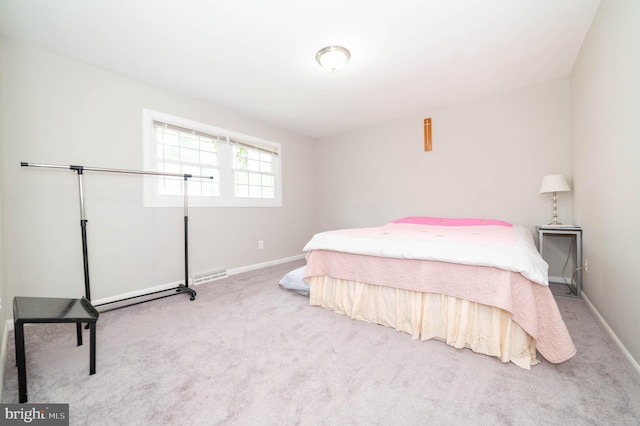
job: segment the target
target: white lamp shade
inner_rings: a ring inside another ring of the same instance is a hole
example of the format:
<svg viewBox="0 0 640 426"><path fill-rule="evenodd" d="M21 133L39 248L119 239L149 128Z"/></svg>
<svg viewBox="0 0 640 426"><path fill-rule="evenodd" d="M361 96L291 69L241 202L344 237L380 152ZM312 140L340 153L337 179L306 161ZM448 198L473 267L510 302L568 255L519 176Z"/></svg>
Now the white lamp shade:
<svg viewBox="0 0 640 426"><path fill-rule="evenodd" d="M539 193L543 193L562 192L571 191L570 187L563 175L559 174L552 175L548 175L543 178L542 182Z"/></svg>
<svg viewBox="0 0 640 426"><path fill-rule="evenodd" d="M316 58L319 64L328 71L335 72L340 70L346 65L350 58L350 52L346 48L339 46L329 46L322 49L317 53Z"/></svg>

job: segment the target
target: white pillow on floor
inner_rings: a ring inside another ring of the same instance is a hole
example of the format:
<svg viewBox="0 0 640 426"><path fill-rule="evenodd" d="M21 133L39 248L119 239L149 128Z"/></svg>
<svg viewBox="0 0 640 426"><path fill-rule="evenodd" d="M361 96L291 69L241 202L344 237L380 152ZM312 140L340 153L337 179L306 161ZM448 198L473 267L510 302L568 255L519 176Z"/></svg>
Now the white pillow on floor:
<svg viewBox="0 0 640 426"><path fill-rule="evenodd" d="M309 294L309 284L304 282L304 275L306 266L303 266L288 273L279 281L279 285L285 288L299 293L308 296Z"/></svg>

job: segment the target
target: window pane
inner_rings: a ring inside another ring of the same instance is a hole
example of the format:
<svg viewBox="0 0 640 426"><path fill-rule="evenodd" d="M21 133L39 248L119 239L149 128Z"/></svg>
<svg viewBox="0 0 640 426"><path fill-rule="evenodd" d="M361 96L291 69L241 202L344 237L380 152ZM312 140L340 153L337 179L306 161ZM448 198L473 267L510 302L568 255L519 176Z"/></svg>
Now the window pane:
<svg viewBox="0 0 640 426"><path fill-rule="evenodd" d="M178 140L178 132L176 131L165 129L163 132L163 138L162 140L164 144L169 145L175 145L175 146L179 145Z"/></svg>
<svg viewBox="0 0 640 426"><path fill-rule="evenodd" d="M249 174L244 172L236 172L236 182L239 184L247 185L249 182Z"/></svg>
<svg viewBox="0 0 640 426"><path fill-rule="evenodd" d="M201 168L197 166L189 165L183 165L182 168L182 174L201 175ZM192 180L191 178L190 181Z"/></svg>
<svg viewBox="0 0 640 426"><path fill-rule="evenodd" d="M250 186L249 189L249 197L254 198L261 198L262 192L260 187L256 186Z"/></svg>
<svg viewBox="0 0 640 426"><path fill-rule="evenodd" d="M248 163L248 170L255 171L260 171L260 165L259 161L255 160L249 160Z"/></svg>
<svg viewBox="0 0 640 426"><path fill-rule="evenodd" d="M188 182L188 186L187 191L188 189L188 195L193 196L200 196L202 195L201 190L201 185L199 181L194 180L190 179Z"/></svg>
<svg viewBox="0 0 640 426"><path fill-rule="evenodd" d="M242 185L238 185L236 186L235 195L237 197L248 197L248 186Z"/></svg>
<svg viewBox="0 0 640 426"><path fill-rule="evenodd" d="M201 170L201 175L207 177L213 177L213 182L220 182L218 169L210 168L203 167ZM212 180L210 179L205 179L210 181Z"/></svg>
<svg viewBox="0 0 640 426"><path fill-rule="evenodd" d="M201 136L200 141L200 150L203 151L212 152L216 152L217 150L217 146L216 142L212 139L206 138L202 138Z"/></svg>
<svg viewBox="0 0 640 426"><path fill-rule="evenodd" d="M188 149L183 148L182 150L181 148L181 156L180 160L182 161L194 163L198 163L199 161L199 152L198 150Z"/></svg>
<svg viewBox="0 0 640 426"><path fill-rule="evenodd" d="M262 162L260 164L260 170L261 172L270 173L272 172L272 163Z"/></svg>
<svg viewBox="0 0 640 426"><path fill-rule="evenodd" d="M184 134L186 133L181 133L180 136L180 143L182 147L197 149L199 148L198 138L194 135Z"/></svg>
<svg viewBox="0 0 640 426"><path fill-rule="evenodd" d="M259 157L260 161L269 162L273 161L272 160L272 154L260 151L260 155Z"/></svg>
<svg viewBox="0 0 640 426"><path fill-rule="evenodd" d="M176 146L170 146L166 145L165 147L164 145L164 158L170 160L174 160L179 161L180 159L180 149Z"/></svg>
<svg viewBox="0 0 640 426"><path fill-rule="evenodd" d="M172 163L163 163L164 166L162 171L168 173L174 173L181 174L181 168L180 164Z"/></svg>
<svg viewBox="0 0 640 426"><path fill-rule="evenodd" d="M171 177L159 177L160 181L160 194L165 195L182 195L182 188L181 183L178 179Z"/></svg>
<svg viewBox="0 0 640 426"><path fill-rule="evenodd" d="M237 169L246 169L247 167L247 149L244 147L235 146L234 152L233 167Z"/></svg>
<svg viewBox="0 0 640 426"><path fill-rule="evenodd" d="M250 174L249 175L249 184L252 185L257 186L261 186L261 175L252 173Z"/></svg>
<svg viewBox="0 0 640 426"><path fill-rule="evenodd" d="M203 180L201 186L202 184L202 195L204 196L208 196L217 197L220 195L219 192L219 184L215 183L210 180Z"/></svg>
<svg viewBox="0 0 640 426"><path fill-rule="evenodd" d="M217 165L217 155L214 153L201 151L200 156L200 162L204 164Z"/></svg>

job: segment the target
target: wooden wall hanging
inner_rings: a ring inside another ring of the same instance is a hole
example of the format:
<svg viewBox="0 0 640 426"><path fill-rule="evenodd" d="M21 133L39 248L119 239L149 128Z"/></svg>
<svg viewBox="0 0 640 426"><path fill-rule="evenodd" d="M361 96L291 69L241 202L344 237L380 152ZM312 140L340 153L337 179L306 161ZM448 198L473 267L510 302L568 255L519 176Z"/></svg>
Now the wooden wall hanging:
<svg viewBox="0 0 640 426"><path fill-rule="evenodd" d="M431 151L432 149L432 133L431 118L425 118L424 121L424 151Z"/></svg>

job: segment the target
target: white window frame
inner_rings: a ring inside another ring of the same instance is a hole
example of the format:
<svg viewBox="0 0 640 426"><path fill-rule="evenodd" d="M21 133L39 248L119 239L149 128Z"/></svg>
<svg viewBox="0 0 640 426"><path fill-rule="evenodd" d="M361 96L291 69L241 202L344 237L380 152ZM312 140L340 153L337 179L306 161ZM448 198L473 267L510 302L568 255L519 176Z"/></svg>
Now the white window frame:
<svg viewBox="0 0 640 426"><path fill-rule="evenodd" d="M196 196L189 194L189 207L282 207L282 181L281 162L282 152L280 143L274 142L178 117L144 108L143 113L143 170L158 171L158 166L155 162L154 147L154 121L158 121L198 132L225 137L230 140L239 141L246 145L267 149L275 153L273 157L273 172L275 179L274 198L252 198L236 197L234 187L234 174L232 158L232 145L225 143L219 144L219 152L218 165L220 172L220 196ZM145 176L143 182L143 206L148 207L182 207L184 203L184 195L160 195L158 185L160 179L156 176Z"/></svg>

